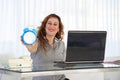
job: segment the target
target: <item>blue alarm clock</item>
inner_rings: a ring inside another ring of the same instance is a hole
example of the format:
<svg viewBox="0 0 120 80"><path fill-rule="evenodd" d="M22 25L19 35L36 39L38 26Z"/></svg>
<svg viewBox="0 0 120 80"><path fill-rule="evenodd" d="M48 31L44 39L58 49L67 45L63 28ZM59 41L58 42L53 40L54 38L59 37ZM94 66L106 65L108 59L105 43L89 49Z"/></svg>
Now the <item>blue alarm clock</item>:
<svg viewBox="0 0 120 80"><path fill-rule="evenodd" d="M24 28L22 36L22 40L24 44L31 45L35 43L37 39L37 30L34 28L29 28L31 27L27 28Z"/></svg>

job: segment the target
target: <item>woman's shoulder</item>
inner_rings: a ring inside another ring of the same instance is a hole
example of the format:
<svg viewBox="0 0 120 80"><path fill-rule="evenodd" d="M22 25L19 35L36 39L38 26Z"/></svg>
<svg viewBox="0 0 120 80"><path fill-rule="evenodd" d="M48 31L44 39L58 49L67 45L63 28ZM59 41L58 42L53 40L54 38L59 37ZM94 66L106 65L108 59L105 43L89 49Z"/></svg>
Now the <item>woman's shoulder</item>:
<svg viewBox="0 0 120 80"><path fill-rule="evenodd" d="M58 40L60 39L55 38L55 42L60 44L64 44L64 41L62 40Z"/></svg>
<svg viewBox="0 0 120 80"><path fill-rule="evenodd" d="M60 47L64 48L65 44L64 41L57 39L55 41L55 45L59 46Z"/></svg>

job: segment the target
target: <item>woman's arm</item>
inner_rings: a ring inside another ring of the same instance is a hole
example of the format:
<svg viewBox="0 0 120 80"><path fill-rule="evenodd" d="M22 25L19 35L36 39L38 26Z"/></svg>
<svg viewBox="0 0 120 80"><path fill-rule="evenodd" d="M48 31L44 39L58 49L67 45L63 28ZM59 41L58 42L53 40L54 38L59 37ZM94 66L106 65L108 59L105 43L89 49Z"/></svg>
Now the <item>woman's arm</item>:
<svg viewBox="0 0 120 80"><path fill-rule="evenodd" d="M38 40L35 41L37 42L33 43L35 44L29 45L24 44L23 39L22 41L22 37L20 37L21 39L22 44L25 45L26 49L27 48L30 53L36 53L38 46Z"/></svg>
<svg viewBox="0 0 120 80"><path fill-rule="evenodd" d="M34 44L30 45L26 45L26 47L30 53L36 53L38 46L38 42L37 40Z"/></svg>

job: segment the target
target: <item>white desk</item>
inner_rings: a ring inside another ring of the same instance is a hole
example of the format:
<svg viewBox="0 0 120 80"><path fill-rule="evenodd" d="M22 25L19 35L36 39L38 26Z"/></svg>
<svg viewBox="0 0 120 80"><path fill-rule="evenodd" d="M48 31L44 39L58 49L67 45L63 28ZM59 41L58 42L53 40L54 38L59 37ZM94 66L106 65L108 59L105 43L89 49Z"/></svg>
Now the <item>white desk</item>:
<svg viewBox="0 0 120 80"><path fill-rule="evenodd" d="M107 72L120 72L120 65L116 65L111 63L107 64L109 63L105 64L92 64L88 65L90 64L85 65L87 64L80 65L82 64L66 65L68 66L66 67L63 66L67 66L62 64L58 65L59 64L55 65L57 64L48 64L40 66L41 68L37 70L33 70L33 72L31 68L18 68L10 69L9 67L5 68L0 68L1 79L0 80L4 79L4 80L6 79L2 77L7 77L2 75L12 76L18 80L27 80L25 79L29 77L40 76L54 75L65 74L77 74L84 73L88 73L92 72L90 73L96 72L94 73L102 72L106 73ZM9 80L11 80L10 78Z"/></svg>

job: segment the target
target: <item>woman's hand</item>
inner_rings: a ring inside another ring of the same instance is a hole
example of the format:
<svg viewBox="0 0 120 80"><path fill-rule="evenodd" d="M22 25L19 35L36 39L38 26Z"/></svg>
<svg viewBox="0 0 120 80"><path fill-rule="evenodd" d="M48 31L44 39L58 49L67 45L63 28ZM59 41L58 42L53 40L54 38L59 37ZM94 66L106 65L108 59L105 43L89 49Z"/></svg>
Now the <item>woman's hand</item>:
<svg viewBox="0 0 120 80"><path fill-rule="evenodd" d="M38 46L38 42L37 40L34 44L30 45L25 45L29 52L34 53L37 51Z"/></svg>
<svg viewBox="0 0 120 80"><path fill-rule="evenodd" d="M28 45L24 44L23 39L22 41L22 37L21 36L21 41L24 46L26 46L26 47L30 53L35 53L37 51L38 45L38 41L37 41L33 44L32 45Z"/></svg>

